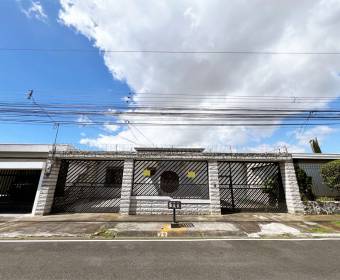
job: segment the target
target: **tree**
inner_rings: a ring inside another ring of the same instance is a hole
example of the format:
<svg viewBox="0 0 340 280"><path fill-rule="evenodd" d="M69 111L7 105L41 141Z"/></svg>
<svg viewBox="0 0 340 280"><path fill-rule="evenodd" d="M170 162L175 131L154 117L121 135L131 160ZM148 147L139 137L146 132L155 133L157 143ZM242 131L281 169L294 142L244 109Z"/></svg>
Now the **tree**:
<svg viewBox="0 0 340 280"><path fill-rule="evenodd" d="M324 181L326 185L332 189L336 188L340 188L340 160L335 160L333 161L332 161L322 165L321 170L321 174Z"/></svg>
<svg viewBox="0 0 340 280"><path fill-rule="evenodd" d="M300 193L302 200L313 200L316 198L315 197L312 191L312 177L307 175L305 171L303 169L296 165L295 168L296 175Z"/></svg>

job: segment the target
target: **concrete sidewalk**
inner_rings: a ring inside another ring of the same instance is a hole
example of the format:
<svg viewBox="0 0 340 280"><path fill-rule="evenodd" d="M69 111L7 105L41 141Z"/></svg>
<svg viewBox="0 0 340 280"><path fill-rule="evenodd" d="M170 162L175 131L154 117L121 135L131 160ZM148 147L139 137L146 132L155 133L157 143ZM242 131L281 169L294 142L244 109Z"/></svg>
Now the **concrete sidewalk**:
<svg viewBox="0 0 340 280"><path fill-rule="evenodd" d="M173 237L184 238L281 238L332 237L340 237L340 215L305 216L301 215L258 213L240 213L220 216L178 216L178 220L181 224L181 228L171 228L171 216L137 216L124 216L117 214L75 214L42 216L20 215L0 215L0 239L25 238L51 238L84 239L141 238L169 238Z"/></svg>

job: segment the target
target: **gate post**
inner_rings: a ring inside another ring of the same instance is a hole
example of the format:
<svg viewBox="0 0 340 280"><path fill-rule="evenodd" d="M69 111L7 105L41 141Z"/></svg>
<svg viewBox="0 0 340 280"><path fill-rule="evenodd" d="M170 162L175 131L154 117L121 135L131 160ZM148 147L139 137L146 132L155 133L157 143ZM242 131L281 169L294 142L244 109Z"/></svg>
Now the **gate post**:
<svg viewBox="0 0 340 280"><path fill-rule="evenodd" d="M219 185L218 174L218 162L216 161L209 161L208 164L209 185L210 206L210 214L213 215L219 215L221 214L220 195Z"/></svg>
<svg viewBox="0 0 340 280"><path fill-rule="evenodd" d="M124 161L124 165L122 183L121 193L120 208L120 214L124 215L128 215L129 213L130 205L131 195L133 180L133 166L134 162L132 159L128 159Z"/></svg>
<svg viewBox="0 0 340 280"><path fill-rule="evenodd" d="M280 163L280 168L283 186L284 187L286 202L288 213L295 214L303 214L304 212L304 208L302 203L298 185L295 171L294 166L292 159L289 159L285 161Z"/></svg>
<svg viewBox="0 0 340 280"><path fill-rule="evenodd" d="M50 172L46 172L46 166L45 166L45 170L41 171L44 173L42 181L38 188L36 197L37 197L36 202L35 200L33 211L32 209L32 214L36 216L41 215L49 214L51 210L54 198L54 195L60 169L61 161L57 160L49 159L46 165L50 164L51 164L51 168Z"/></svg>

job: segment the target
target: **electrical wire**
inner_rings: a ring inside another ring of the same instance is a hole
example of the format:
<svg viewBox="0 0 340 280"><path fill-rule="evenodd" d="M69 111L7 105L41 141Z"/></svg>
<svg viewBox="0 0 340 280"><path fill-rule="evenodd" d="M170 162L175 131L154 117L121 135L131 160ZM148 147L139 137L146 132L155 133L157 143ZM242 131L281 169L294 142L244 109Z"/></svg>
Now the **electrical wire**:
<svg viewBox="0 0 340 280"><path fill-rule="evenodd" d="M63 100L50 102L50 98L38 104L32 96L33 104L22 102L15 98L6 98L0 101L0 113L1 121L9 123L24 123L45 124L49 123L67 125L102 125L110 122L117 125L125 125L124 122L128 122L131 126L148 125L153 126L157 125L216 126L275 126L279 125L284 126L288 125L303 126L305 120L311 121L309 125L326 124L337 125L340 118L340 107L333 103L333 108L322 108L323 104L317 103L312 107L322 107L309 109L297 103L298 97L294 97L293 104L282 109L282 100L292 101L292 97L261 96L253 105L246 96L233 96L230 98L240 98L238 102L220 102L200 105L195 102L182 100L178 103L168 103L165 99L158 103L146 102L146 104L140 102L128 104L121 102L113 102L109 104L98 103L90 103L86 100L77 103L67 100ZM313 96L301 98L301 103L314 102L318 97ZM135 128L148 142L153 143L140 130ZM78 121L83 116L89 117L90 121ZM112 118L118 118L113 122Z"/></svg>
<svg viewBox="0 0 340 280"><path fill-rule="evenodd" d="M264 55L340 55L340 51L335 50L329 51L324 50L320 51L301 50L299 51L284 51L262 50L168 50L146 49L147 50L139 49L131 50L123 49L111 49L107 50L97 49L73 48L27 48L5 47L1 47L0 50L2 52L53 52L63 53L65 52L76 53L86 53L99 52L108 53L131 54L139 53L150 54L225 54Z"/></svg>

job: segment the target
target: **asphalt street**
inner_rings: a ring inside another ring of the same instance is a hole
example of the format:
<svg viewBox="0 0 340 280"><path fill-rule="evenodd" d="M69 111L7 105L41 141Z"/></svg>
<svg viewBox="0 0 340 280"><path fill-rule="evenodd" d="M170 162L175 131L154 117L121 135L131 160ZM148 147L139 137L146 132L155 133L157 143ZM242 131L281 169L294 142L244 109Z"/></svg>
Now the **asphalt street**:
<svg viewBox="0 0 340 280"><path fill-rule="evenodd" d="M339 279L340 271L340 240L275 241L251 240L220 240L218 241L167 241L149 242L145 241L101 242L38 242L8 243L0 243L0 279L135 279L229 279L302 279Z"/></svg>

